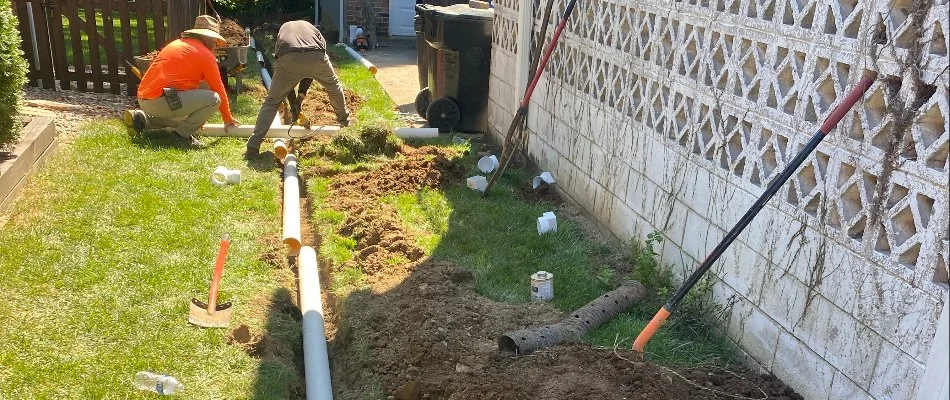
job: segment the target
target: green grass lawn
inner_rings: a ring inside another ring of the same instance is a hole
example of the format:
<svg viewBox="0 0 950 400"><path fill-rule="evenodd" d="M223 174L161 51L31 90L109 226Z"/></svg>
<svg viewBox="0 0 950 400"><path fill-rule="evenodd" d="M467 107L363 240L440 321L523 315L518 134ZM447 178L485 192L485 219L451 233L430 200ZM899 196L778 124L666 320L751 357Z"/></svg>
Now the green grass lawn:
<svg viewBox="0 0 950 400"><path fill-rule="evenodd" d="M279 171L271 165L247 165L241 158L245 140L204 138L204 147L193 150L172 135L135 136L115 118L87 123L74 141L61 147L31 180L3 220L0 257L0 290L5 294L0 311L0 398L150 398L132 388L131 381L137 371L151 370L172 374L186 384L187 398L285 398L299 378L294 367L273 360L250 357L242 348L226 343L227 329L200 329L187 324L188 300L206 296L219 239L224 232L232 238L222 284L221 298L236 302L231 327L246 323L254 330L297 341L300 327L291 316L265 307L269 300L283 296L279 272L258 257L266 249L262 238L279 234ZM218 188L209 181L211 172L218 164L242 170L242 183ZM240 120L254 121L258 105L247 96L238 96L232 109ZM264 308L252 312L251 305L263 301Z"/></svg>

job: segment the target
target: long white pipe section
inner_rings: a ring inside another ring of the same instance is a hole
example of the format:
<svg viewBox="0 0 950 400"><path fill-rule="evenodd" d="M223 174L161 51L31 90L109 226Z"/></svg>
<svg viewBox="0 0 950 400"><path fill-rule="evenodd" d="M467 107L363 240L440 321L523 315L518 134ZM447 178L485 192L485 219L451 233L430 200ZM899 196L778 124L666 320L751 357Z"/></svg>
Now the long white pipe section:
<svg viewBox="0 0 950 400"><path fill-rule="evenodd" d="M268 131L265 135L266 138L303 138L320 135L331 136L339 132L340 127L335 125L319 126L315 126L308 129L304 127L295 125L281 125L280 124L270 126ZM230 128L230 130L226 132L224 128L224 124L205 124L200 134L203 136L214 137L230 137L249 138L253 133L254 125L246 124Z"/></svg>
<svg viewBox="0 0 950 400"><path fill-rule="evenodd" d="M297 161L294 155L288 154L286 144L279 140L275 144L275 153L284 165L283 229L284 235L283 241L290 246L290 255L297 255L299 296L302 319L306 392L308 400L332 400L332 386L328 358L321 290L316 252L311 246L301 247L300 224L299 182L297 174ZM269 90L270 84L270 77L263 65L263 57L258 50L258 58L261 63L262 79ZM340 127L319 127L316 131L322 133L332 130L334 134ZM287 133L286 129L276 126L276 131ZM275 129L274 125L268 133L268 138ZM273 121L275 125L279 124L279 116ZM249 43L254 47L254 40L252 36ZM225 132L222 124L220 132Z"/></svg>
<svg viewBox="0 0 950 400"><path fill-rule="evenodd" d="M352 48L346 45L344 45L345 48L350 55L368 69L369 72L374 76L377 72L377 67L366 59Z"/></svg>
<svg viewBox="0 0 950 400"><path fill-rule="evenodd" d="M289 248L289 254L295 256L299 254L301 243L299 184L297 172L297 161L295 156L291 154L286 156L284 161L283 176L283 243L287 244Z"/></svg>
<svg viewBox="0 0 950 400"><path fill-rule="evenodd" d="M408 139L423 138L434 138L438 137L438 128L397 128L394 130L394 134L396 137Z"/></svg>
<svg viewBox="0 0 950 400"><path fill-rule="evenodd" d="M328 353L326 341L324 319L321 296L321 290L316 253L312 247L306 246L301 248L298 260L298 278L300 306L302 317L302 327L304 354L306 392L308 400L329 400L333 398L330 372L328 362Z"/></svg>

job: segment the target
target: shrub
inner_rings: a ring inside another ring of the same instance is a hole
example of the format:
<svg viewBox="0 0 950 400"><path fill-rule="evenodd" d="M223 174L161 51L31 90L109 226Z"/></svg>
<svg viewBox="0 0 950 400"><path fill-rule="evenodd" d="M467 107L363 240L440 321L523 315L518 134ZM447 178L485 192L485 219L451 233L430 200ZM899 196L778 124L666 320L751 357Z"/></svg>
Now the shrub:
<svg viewBox="0 0 950 400"><path fill-rule="evenodd" d="M26 82L26 77L28 65L23 56L23 52L20 48L22 42L17 27L18 23L15 15L11 12L10 7L0 7L0 149L9 147L17 141L21 133L21 125L19 121L20 104L23 94L23 86Z"/></svg>
<svg viewBox="0 0 950 400"><path fill-rule="evenodd" d="M332 157L343 163L355 163L374 156L386 156L391 157L395 155L402 143L394 134L391 126L382 122L375 122L355 128L345 129L335 136L329 144L323 150L322 155Z"/></svg>
<svg viewBox="0 0 950 400"><path fill-rule="evenodd" d="M223 16L245 18L251 18L269 14L294 13L306 10L313 10L314 4L312 1L297 0L214 0L215 9Z"/></svg>

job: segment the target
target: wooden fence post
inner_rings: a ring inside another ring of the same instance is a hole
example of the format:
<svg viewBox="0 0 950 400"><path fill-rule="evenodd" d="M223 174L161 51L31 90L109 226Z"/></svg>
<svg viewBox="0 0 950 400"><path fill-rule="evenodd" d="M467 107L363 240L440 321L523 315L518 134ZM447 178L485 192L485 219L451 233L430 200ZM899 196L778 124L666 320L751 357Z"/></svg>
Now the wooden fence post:
<svg viewBox="0 0 950 400"><path fill-rule="evenodd" d="M167 0L168 28L167 41L178 39L182 31L193 28L196 19L204 7L204 0Z"/></svg>

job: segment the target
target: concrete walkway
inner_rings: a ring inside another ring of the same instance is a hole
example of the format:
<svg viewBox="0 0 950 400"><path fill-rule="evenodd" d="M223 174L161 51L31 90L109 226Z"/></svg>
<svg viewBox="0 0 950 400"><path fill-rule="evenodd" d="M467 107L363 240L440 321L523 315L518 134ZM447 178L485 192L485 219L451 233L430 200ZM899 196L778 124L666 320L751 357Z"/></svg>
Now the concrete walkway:
<svg viewBox="0 0 950 400"><path fill-rule="evenodd" d="M395 102L400 112L411 114L415 113L414 101L417 94L420 90L416 57L415 38L409 39L388 39L375 49L368 51L365 58L377 66L378 70L375 76L385 90Z"/></svg>

